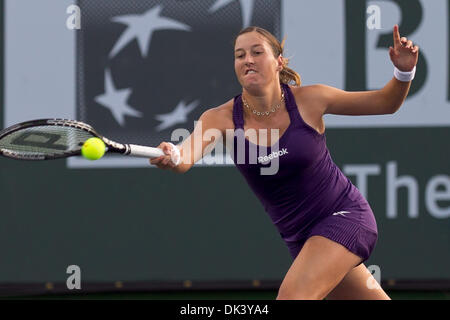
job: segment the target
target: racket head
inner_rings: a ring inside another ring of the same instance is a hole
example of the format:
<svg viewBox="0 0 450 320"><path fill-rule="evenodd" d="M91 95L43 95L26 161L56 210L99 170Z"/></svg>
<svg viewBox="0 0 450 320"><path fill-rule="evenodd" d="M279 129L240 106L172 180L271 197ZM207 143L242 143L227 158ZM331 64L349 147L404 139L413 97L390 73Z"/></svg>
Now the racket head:
<svg viewBox="0 0 450 320"><path fill-rule="evenodd" d="M103 140L109 148L111 142L100 135L89 125L79 121L64 119L39 119L30 121L19 123L0 131L0 154L10 158L24 160L48 160L64 158L81 155L81 148L86 140L93 137L97 137ZM123 146L116 143L115 149Z"/></svg>

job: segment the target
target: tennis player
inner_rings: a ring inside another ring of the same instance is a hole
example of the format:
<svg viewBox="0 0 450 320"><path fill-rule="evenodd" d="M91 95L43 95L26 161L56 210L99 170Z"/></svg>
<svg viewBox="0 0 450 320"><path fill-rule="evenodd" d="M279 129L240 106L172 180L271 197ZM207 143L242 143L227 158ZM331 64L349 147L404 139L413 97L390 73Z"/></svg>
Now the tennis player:
<svg viewBox="0 0 450 320"><path fill-rule="evenodd" d="M374 288L375 280L364 264L374 249L377 239L377 226L371 207L359 191L334 163L326 146L324 115L329 114L355 116L393 114L399 109L408 94L418 59L419 48L404 37L400 38L397 24L393 29L393 47L389 47L389 54L394 66L394 76L382 89L362 92L348 92L321 84L302 87L299 75L287 66L288 60L283 57L283 47L273 35L262 28L250 27L242 30L236 37L234 51L236 76L242 87L242 93L220 106L207 110L202 114L191 135L178 146L163 141L159 146L166 155L150 160L150 164L179 173L187 172L205 153L205 149L218 141L198 136L209 129L217 129L225 136L227 130L244 130L255 129L258 135L245 135L245 155L247 160L250 147L266 148L270 155L271 147L275 146L284 152L277 152L278 171L271 175L262 175L260 168L268 164L263 161L238 163L236 149L232 153L235 164L267 211L292 255L293 261L279 289L277 299L391 299L380 286ZM266 135L266 143L259 144L260 129L278 130L278 138L273 141L271 133ZM182 162L176 166L169 156L173 147L180 148ZM202 141L201 147L195 147L193 141Z"/></svg>

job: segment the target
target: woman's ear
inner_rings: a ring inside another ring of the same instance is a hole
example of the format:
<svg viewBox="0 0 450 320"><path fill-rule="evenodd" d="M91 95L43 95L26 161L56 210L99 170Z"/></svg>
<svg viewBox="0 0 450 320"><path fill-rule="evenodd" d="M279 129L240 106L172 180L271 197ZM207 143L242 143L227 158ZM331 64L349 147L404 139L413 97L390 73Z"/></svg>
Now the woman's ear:
<svg viewBox="0 0 450 320"><path fill-rule="evenodd" d="M278 71L280 71L281 72L284 68L284 59L281 54L280 54L277 60L278 64Z"/></svg>

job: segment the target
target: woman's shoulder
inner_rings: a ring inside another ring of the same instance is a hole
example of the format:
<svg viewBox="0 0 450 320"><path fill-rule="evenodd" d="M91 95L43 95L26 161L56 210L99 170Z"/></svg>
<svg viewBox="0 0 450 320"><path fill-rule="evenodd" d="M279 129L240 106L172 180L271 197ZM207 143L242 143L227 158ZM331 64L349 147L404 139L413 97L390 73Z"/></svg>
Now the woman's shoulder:
<svg viewBox="0 0 450 320"><path fill-rule="evenodd" d="M321 113L325 105L326 105L327 101L329 86L321 84L312 84L314 85L302 86L288 86L290 87L297 104L298 105L302 105L303 109L311 109L310 111L315 113L320 111Z"/></svg>
<svg viewBox="0 0 450 320"><path fill-rule="evenodd" d="M234 127L233 118L233 112L234 98L229 100L221 105L208 109L203 113L202 117L206 117L213 123L217 124L217 128L225 129Z"/></svg>
<svg viewBox="0 0 450 320"><path fill-rule="evenodd" d="M231 99L221 105L214 107L211 108L207 110L212 116L219 117L229 118L232 119L233 107L234 103L234 99Z"/></svg>
<svg viewBox="0 0 450 320"><path fill-rule="evenodd" d="M304 121L312 127L316 129L319 133L323 133L325 129L325 124L323 119L324 113L326 109L327 103L327 86L320 84L313 84L315 85L301 86L297 87L293 86L290 86L297 105L298 110L300 114Z"/></svg>
<svg viewBox="0 0 450 320"><path fill-rule="evenodd" d="M317 98L317 95L322 93L326 90L327 86L322 84L312 84L314 85L300 86L296 86L288 85L291 90L294 96L300 98L300 97L304 99L307 98Z"/></svg>

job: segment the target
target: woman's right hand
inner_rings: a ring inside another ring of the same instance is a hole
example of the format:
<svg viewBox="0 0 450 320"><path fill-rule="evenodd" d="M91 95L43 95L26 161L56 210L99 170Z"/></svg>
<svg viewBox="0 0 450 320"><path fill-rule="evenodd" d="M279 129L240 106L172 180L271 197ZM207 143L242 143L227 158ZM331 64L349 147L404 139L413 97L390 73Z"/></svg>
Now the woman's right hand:
<svg viewBox="0 0 450 320"><path fill-rule="evenodd" d="M172 156L175 152L177 152L172 149L173 147L177 148L173 144L166 142L162 142L157 148L161 149L164 153L165 155L155 158L150 159L150 164L155 165L159 168L164 170L171 169L175 168L177 165L173 162L172 157Z"/></svg>

